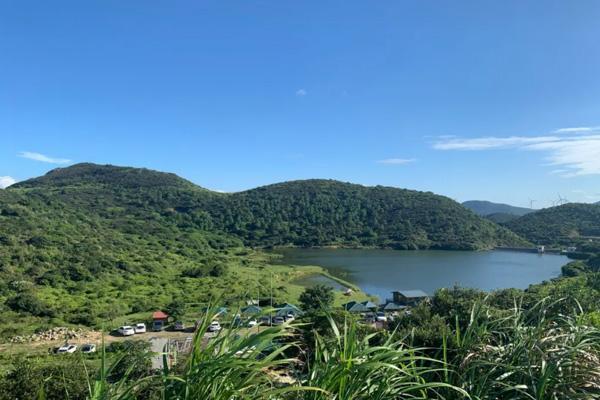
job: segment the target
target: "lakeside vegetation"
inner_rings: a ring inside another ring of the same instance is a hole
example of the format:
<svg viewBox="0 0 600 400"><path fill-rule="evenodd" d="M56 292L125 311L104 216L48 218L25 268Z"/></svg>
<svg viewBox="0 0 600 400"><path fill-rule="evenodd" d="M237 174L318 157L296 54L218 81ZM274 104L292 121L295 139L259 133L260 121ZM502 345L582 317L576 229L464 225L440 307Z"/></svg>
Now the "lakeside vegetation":
<svg viewBox="0 0 600 400"><path fill-rule="evenodd" d="M478 290L459 288L438 290L431 300L414 307L409 314L393 320L386 329L378 330L361 323L356 317L334 308L331 293L321 289L309 290L302 297L306 315L293 323L264 328L260 333L250 335L236 328L224 330L213 339L204 342L202 335L212 318L207 312L190 355L180 354L178 365L157 371L147 368L150 352L143 346L125 349L127 357L97 355L90 358L73 355L56 358L50 356L19 359L0 381L0 399L30 399L43 394L43 399L235 399L239 398L329 400L338 399L474 399L478 400L513 399L561 400L600 398L600 274L588 270L575 277L563 277L522 290L508 289L487 294Z"/></svg>
<svg viewBox="0 0 600 400"><path fill-rule="evenodd" d="M469 249L488 248L498 244L523 244L523 240L507 230L474 215L452 200L429 193L381 187L372 188L332 181L316 180L285 183L234 194L224 194L208 191L174 175L145 169L79 164L66 168L56 169L41 177L22 182L0 191L0 311L14 323L0 327L1 338L52 326L74 324L96 327L112 325L127 315L137 316L168 305L175 298L190 304L205 303L226 293L233 303L245 300L270 279L270 272L275 273L274 298L294 302L300 289L287 279L300 270L280 271L270 265L269 256L248 246L264 247L289 244L310 246L315 245L374 246L400 248L438 248Z"/></svg>
<svg viewBox="0 0 600 400"><path fill-rule="evenodd" d="M0 336L6 337L50 326L70 324L110 329L162 307L190 323L202 320L191 354L178 354L178 364L155 372L150 366L151 352L146 343L112 344L95 356L3 352L0 380L0 399L121 399L304 399L308 400L395 399L600 399L600 247L592 241L578 241L577 259L562 268L562 277L531 286L527 290L507 289L487 293L469 288L439 289L432 298L389 321L381 330L340 309L343 300L367 300L366 295L358 291L351 297L319 287L308 290L292 282L303 276L324 272L321 268L275 265L272 255L259 248L292 244L300 246L322 245L468 249L487 248L496 244L524 245L529 242L443 197L425 193L320 180L279 184L231 195L209 192L173 175L152 171L85 164L59 170L0 192L0 308L10 324L0 326ZM209 341L202 337L213 315L202 311L210 303L237 309L248 300L272 295L275 304L297 300L308 313L292 323L261 329L257 335L224 320L225 329ZM560 213L568 224L576 224L579 238L594 227L595 210L582 222L579 207L548 210L548 214ZM520 231L528 240L537 240L545 220L538 217ZM559 242L564 236L552 237L552 226L546 238Z"/></svg>

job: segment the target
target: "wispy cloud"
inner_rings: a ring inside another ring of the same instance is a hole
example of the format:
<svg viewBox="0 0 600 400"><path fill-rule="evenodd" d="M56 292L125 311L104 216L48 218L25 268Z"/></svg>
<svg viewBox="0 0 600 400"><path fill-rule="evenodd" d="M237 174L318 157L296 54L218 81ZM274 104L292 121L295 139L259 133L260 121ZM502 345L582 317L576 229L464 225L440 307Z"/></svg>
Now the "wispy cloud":
<svg viewBox="0 0 600 400"><path fill-rule="evenodd" d="M491 137L471 138L452 138L440 140L434 143L433 148L439 150L485 150L503 148L509 148L517 146L538 143L561 140L561 137L555 136L526 137L524 136L498 137L489 136Z"/></svg>
<svg viewBox="0 0 600 400"><path fill-rule="evenodd" d="M598 131L600 131L600 127L570 127L566 128L561 128L554 131L553 133L563 134L564 133L588 133Z"/></svg>
<svg viewBox="0 0 600 400"><path fill-rule="evenodd" d="M413 158L409 159L401 158L389 158L387 159L377 160L376 162L380 164L393 165L403 165L415 162L417 160Z"/></svg>
<svg viewBox="0 0 600 400"><path fill-rule="evenodd" d="M600 174L600 127L573 127L554 130L551 135L535 136L520 136L498 137L493 136L474 138L440 138L433 144L433 148L439 150L481 151L494 149L539 151L545 153L545 159L548 165L555 166L551 173L566 177Z"/></svg>
<svg viewBox="0 0 600 400"><path fill-rule="evenodd" d="M297 95L295 96L303 97L301 96L305 96L309 93L306 90L301 88L302 89L298 89L295 94Z"/></svg>
<svg viewBox="0 0 600 400"><path fill-rule="evenodd" d="M71 162L71 160L63 158L58 158L50 157L40 153L32 152L19 152L19 157L25 158L37 161L55 164L67 164Z"/></svg>
<svg viewBox="0 0 600 400"><path fill-rule="evenodd" d="M17 182L15 179L9 176L0 176L0 189L4 189L9 186Z"/></svg>

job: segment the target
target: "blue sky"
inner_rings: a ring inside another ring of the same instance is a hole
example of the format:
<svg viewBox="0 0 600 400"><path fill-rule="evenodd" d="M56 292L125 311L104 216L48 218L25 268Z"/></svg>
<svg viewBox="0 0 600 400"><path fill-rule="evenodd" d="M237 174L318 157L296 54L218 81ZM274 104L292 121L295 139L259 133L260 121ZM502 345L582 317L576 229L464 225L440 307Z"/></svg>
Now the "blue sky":
<svg viewBox="0 0 600 400"><path fill-rule="evenodd" d="M523 205L548 206L560 195L572 201L600 201L600 2L594 1L192 1L0 1L0 185L39 175L53 168L84 161L147 167L176 173L204 187L231 192L288 179L330 178L370 185L379 184L436 192L459 200L486 199Z"/></svg>

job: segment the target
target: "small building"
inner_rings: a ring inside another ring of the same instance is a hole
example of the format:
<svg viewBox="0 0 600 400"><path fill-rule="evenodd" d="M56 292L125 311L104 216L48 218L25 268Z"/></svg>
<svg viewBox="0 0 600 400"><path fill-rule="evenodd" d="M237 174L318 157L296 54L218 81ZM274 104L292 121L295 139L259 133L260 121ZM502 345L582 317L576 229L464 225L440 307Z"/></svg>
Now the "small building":
<svg viewBox="0 0 600 400"><path fill-rule="evenodd" d="M262 313L262 309L260 306L256 305L248 305L248 306L241 309L241 313L244 315L257 315Z"/></svg>
<svg viewBox="0 0 600 400"><path fill-rule="evenodd" d="M299 308L292 304L286 303L284 304L279 306L275 308L276 314L276 316L281 317L285 317L290 314L291 314L295 317L300 317L303 313Z"/></svg>
<svg viewBox="0 0 600 400"><path fill-rule="evenodd" d="M393 302L389 302L386 304L381 306L381 310L384 312L396 312L401 311L407 308L407 306L399 304Z"/></svg>
<svg viewBox="0 0 600 400"><path fill-rule="evenodd" d="M422 290L401 290L393 292L393 302L399 305L408 306L412 306L416 305L422 301L428 299L429 296Z"/></svg>
<svg viewBox="0 0 600 400"><path fill-rule="evenodd" d="M377 305L376 305L370 301L366 301L362 302L351 301L351 302L344 304L343 306L346 311L353 313L364 313L371 312L377 309Z"/></svg>
<svg viewBox="0 0 600 400"><path fill-rule="evenodd" d="M152 325L152 329L155 331L159 331L163 330L168 323L169 315L159 310L153 312L152 317L153 322Z"/></svg>
<svg viewBox="0 0 600 400"><path fill-rule="evenodd" d="M159 310L158 310L154 312L153 311L152 318L153 322L158 321L160 321L166 323L168 322L168 318L169 318L168 314L165 313Z"/></svg>

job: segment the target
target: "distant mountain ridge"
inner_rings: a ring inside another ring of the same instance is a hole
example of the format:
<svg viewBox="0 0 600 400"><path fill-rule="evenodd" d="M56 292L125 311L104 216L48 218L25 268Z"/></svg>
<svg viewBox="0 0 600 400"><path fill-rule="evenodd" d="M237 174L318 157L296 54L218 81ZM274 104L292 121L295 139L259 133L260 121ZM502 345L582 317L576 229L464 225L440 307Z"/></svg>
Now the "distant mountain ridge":
<svg viewBox="0 0 600 400"><path fill-rule="evenodd" d="M474 200L462 202L462 205L481 216L489 216L493 214L499 214L521 216L528 214L535 211L535 210L529 208L519 207L501 203L496 203L488 201Z"/></svg>

